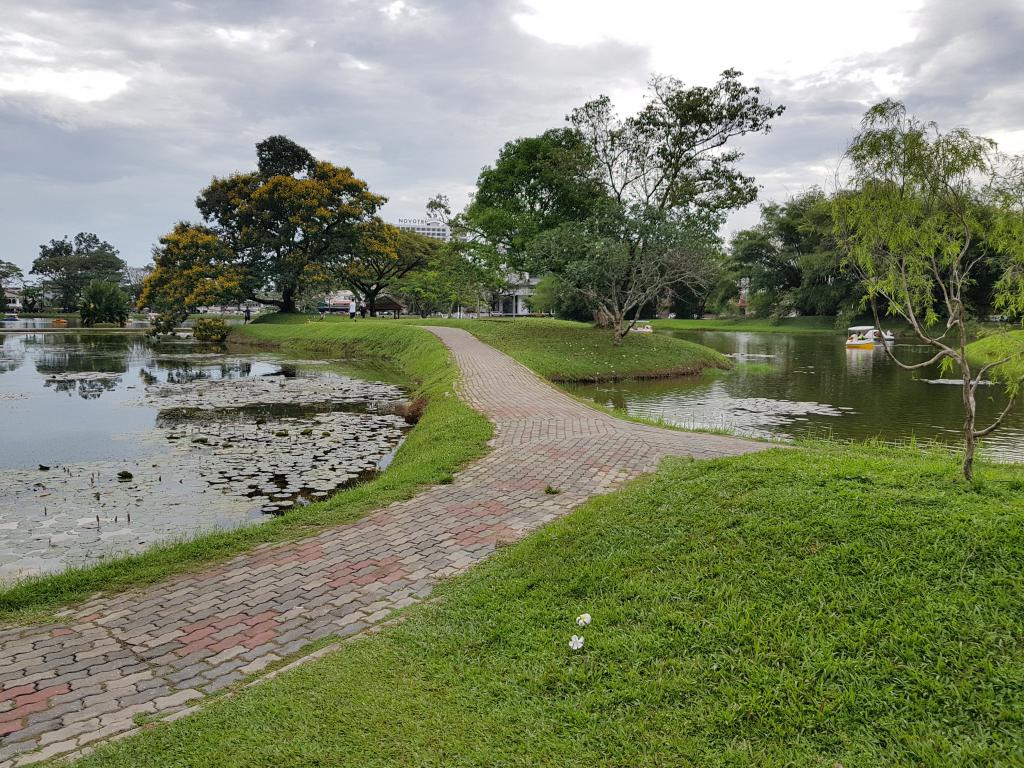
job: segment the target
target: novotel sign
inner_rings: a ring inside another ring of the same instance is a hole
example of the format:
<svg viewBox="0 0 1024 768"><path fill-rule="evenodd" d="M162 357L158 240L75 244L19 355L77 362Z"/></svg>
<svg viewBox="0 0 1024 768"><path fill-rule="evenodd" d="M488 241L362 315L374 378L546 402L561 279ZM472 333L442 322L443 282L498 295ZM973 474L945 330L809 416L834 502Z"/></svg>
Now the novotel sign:
<svg viewBox="0 0 1024 768"><path fill-rule="evenodd" d="M425 219L403 218L398 218L398 224L428 226L444 227L442 223L432 220Z"/></svg>

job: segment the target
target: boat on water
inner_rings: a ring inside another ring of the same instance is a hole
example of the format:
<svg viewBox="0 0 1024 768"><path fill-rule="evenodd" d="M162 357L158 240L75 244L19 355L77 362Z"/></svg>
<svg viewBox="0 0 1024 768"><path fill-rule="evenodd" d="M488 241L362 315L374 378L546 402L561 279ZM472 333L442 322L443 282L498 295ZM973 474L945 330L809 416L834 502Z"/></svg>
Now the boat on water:
<svg viewBox="0 0 1024 768"><path fill-rule="evenodd" d="M877 345L891 344L894 340L894 334L890 331L883 331L873 326L853 326L848 329L848 337L846 341L846 349L872 349Z"/></svg>
<svg viewBox="0 0 1024 768"><path fill-rule="evenodd" d="M19 320L18 314L9 312L4 314L3 319L5 321L15 321Z"/></svg>
<svg viewBox="0 0 1024 768"><path fill-rule="evenodd" d="M68 321L66 319L58 317L52 321L52 325L56 327L64 327L68 325Z"/></svg>

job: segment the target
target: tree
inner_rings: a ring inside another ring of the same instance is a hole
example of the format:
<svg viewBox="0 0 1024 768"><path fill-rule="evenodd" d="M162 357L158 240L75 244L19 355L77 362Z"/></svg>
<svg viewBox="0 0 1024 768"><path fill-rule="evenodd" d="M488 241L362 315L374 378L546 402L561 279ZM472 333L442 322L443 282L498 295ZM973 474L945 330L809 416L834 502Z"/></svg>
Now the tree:
<svg viewBox="0 0 1024 768"><path fill-rule="evenodd" d="M315 159L308 151L283 136L273 136L257 144L258 171L214 179L195 201L210 230L229 247L233 265L242 276L243 297L277 307L285 312L295 311L297 296L315 286L327 287L338 282L350 254L356 246L360 224L368 222L387 199L369 191L366 183L354 175L351 169Z"/></svg>
<svg viewBox="0 0 1024 768"><path fill-rule="evenodd" d="M440 246L441 242L413 232L406 231L374 218L359 225L355 243L342 262L342 281L353 291L363 297L371 316L375 316L377 297L394 282L427 263L432 254Z"/></svg>
<svg viewBox="0 0 1024 768"><path fill-rule="evenodd" d="M94 233L78 233L71 241L66 237L40 246L40 253L33 263L31 273L42 276L44 289L55 293L63 310L69 313L77 309L84 288L92 281L120 283L126 264L118 255L118 251L107 242L99 239Z"/></svg>
<svg viewBox="0 0 1024 768"><path fill-rule="evenodd" d="M631 210L625 215L615 216L622 209L614 208L604 217L596 217L580 224L566 224L536 237L530 246L533 257L544 262L559 279L559 284L584 300L592 308L599 323L613 328L613 343L618 345L636 323L643 308L656 301L666 289L679 284L696 284L708 279L707 263L717 242L708 240L705 233L692 234L663 213L653 209Z"/></svg>
<svg viewBox="0 0 1024 768"><path fill-rule="evenodd" d="M977 441L997 429L1013 406L1021 381L1007 382L1007 406L992 423L980 429L976 424L976 392L983 377L1011 359L992 360L974 371L968 357L968 311L964 295L982 261L998 258L1001 278L997 286L996 305L1024 311L1024 220L1022 175L1007 169L993 142L960 129L943 134L935 125L909 116L901 103L887 99L867 111L860 130L845 154L851 166L848 188L834 196L835 229L848 263L860 278L878 326L881 307L908 322L919 339L936 351L929 360L914 365L901 361L887 344L886 353L905 370L917 369L940 363L946 369L958 369L962 383L964 456L962 468L965 479L972 480ZM999 249L976 254L971 248L980 235L989 239Z"/></svg>
<svg viewBox="0 0 1024 768"><path fill-rule="evenodd" d="M554 271L564 283L593 305L598 319L613 329L613 343L619 344L638 319L643 308L667 291L682 284L706 281L710 270L699 262L709 259L717 246L717 232L728 212L756 198L755 181L737 170L740 152L722 149L731 139L753 132L768 132L771 120L784 110L761 101L758 88L741 85L739 71L726 70L715 87L686 87L674 78L655 77L651 82L651 98L638 114L621 120L616 114L609 98L604 95L572 111L567 120L594 158L592 174L603 190L584 226L560 226L536 240L539 246L528 248L533 272Z"/></svg>
<svg viewBox="0 0 1024 768"><path fill-rule="evenodd" d="M24 309L29 312L37 312L43 309L44 305L44 290L41 286L35 285L26 286L22 289L21 296L22 304Z"/></svg>
<svg viewBox="0 0 1024 768"><path fill-rule="evenodd" d="M769 203L761 207L761 220L755 227L737 232L730 243L730 270L738 277L749 278L750 305L755 314L767 313L779 319L791 310L806 315L827 315L853 313L863 293L855 276L842 269L843 255L835 242L831 200L819 189L813 188L782 203Z"/></svg>
<svg viewBox="0 0 1024 768"><path fill-rule="evenodd" d="M438 245L428 257L425 264L397 281L393 288L395 294L403 299L411 311L425 317L438 312L449 312L457 306L474 307L487 302L500 285L501 277L489 262L478 262L467 253L463 243L447 243Z"/></svg>
<svg viewBox="0 0 1024 768"><path fill-rule="evenodd" d="M0 290L6 289L16 282L22 281L23 273L20 267L11 262L0 260Z"/></svg>
<svg viewBox="0 0 1024 768"><path fill-rule="evenodd" d="M0 309L6 309L6 290L13 284L22 280L23 276L22 270L16 265L11 262L0 260Z"/></svg>
<svg viewBox="0 0 1024 768"><path fill-rule="evenodd" d="M211 227L179 222L171 232L160 238L159 245L153 249L154 266L144 281L136 304L140 309L149 307L160 315L158 326L167 331L179 326L196 307L226 301L238 301L245 297L247 276L243 267L236 263L235 254Z"/></svg>
<svg viewBox="0 0 1024 768"><path fill-rule="evenodd" d="M146 280L153 271L153 265L147 265L143 267L135 267L129 266L124 269L124 286L129 294L133 304L137 302L140 296Z"/></svg>
<svg viewBox="0 0 1024 768"><path fill-rule="evenodd" d="M81 324L87 328L98 323L114 323L123 327L126 323L129 316L130 300L128 296L115 282L92 280L83 291L80 309Z"/></svg>
<svg viewBox="0 0 1024 768"><path fill-rule="evenodd" d="M466 210L451 223L458 235L468 235L500 250L506 260L518 268L530 241L540 233L570 222L584 221L593 213L606 193L596 174L596 158L577 131L566 128L548 130L540 136L516 139L505 144L493 166L485 166L479 175L475 195Z"/></svg>

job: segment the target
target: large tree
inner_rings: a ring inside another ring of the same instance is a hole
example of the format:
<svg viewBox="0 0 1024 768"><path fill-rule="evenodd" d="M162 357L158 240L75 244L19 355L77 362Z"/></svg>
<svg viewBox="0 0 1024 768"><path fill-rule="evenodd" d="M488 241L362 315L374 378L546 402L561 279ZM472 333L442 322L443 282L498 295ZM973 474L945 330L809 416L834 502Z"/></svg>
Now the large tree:
<svg viewBox="0 0 1024 768"><path fill-rule="evenodd" d="M769 130L771 121L784 110L763 101L758 88L744 86L737 71L728 69L712 87L686 87L674 78L654 77L648 102L636 115L620 119L608 97L602 96L572 111L567 120L594 158L590 177L604 190L584 225L571 230L562 226L529 253L534 273L548 268L593 305L599 320L612 327L614 343L618 344L637 321L644 306L674 287L708 279L712 271L705 264L717 246L717 233L727 213L756 199L755 180L739 171L740 152L724 148L735 137Z"/></svg>
<svg viewBox="0 0 1024 768"><path fill-rule="evenodd" d="M359 225L356 239L341 261L341 281L365 301L371 316L376 315L376 302L381 293L394 283L416 269L424 266L441 243L425 236L407 231L374 218Z"/></svg>
<svg viewBox="0 0 1024 768"><path fill-rule="evenodd" d="M258 170L214 179L195 202L210 229L230 248L233 263L244 276L242 289L245 297L290 312L295 310L297 295L315 286L327 287L338 282L346 260L356 246L359 225L371 220L386 198L370 192L367 185L348 168L315 159L308 151L283 136L273 136L257 144Z"/></svg>
<svg viewBox="0 0 1024 768"><path fill-rule="evenodd" d="M126 263L119 258L118 251L111 245L94 234L82 232L71 238L65 237L40 246L40 253L33 263L31 273L42 276L44 289L54 293L63 310L69 312L77 310L83 290L92 281L111 282L118 284L122 281Z"/></svg>
<svg viewBox="0 0 1024 768"><path fill-rule="evenodd" d="M893 348L885 346L890 358L907 370L940 364L957 372L962 382L964 455L962 468L965 478L971 481L977 441L997 429L1013 406L1021 381L1009 381L1006 407L990 424L980 427L976 424L976 395L981 381L1011 359L997 359L975 368L968 358L969 312L965 294L982 262L991 261L1002 277L997 285L996 304L1018 315L1024 310L1024 175L1019 173L1020 159L1008 167L993 142L962 129L942 133L936 125L908 115L903 104L888 99L867 111L860 131L846 151L851 170L848 186L834 197L836 232L850 265L859 275L878 326L883 310L908 322L918 339L935 351L928 361L905 363ZM981 236L995 247L980 253L972 247Z"/></svg>

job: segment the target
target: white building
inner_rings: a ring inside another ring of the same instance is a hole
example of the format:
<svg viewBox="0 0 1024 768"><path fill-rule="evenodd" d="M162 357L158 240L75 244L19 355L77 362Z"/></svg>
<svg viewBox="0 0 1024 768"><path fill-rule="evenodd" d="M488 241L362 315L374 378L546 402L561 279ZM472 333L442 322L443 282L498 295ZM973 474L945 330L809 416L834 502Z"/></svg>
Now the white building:
<svg viewBox="0 0 1024 768"><path fill-rule="evenodd" d="M399 218L395 225L402 230L409 231L446 242L450 242L451 234L449 227L442 222L429 219L413 218Z"/></svg>
<svg viewBox="0 0 1024 768"><path fill-rule="evenodd" d="M20 290L12 288L8 288L4 290L4 304L2 309L13 312L18 312L23 309L23 305Z"/></svg>
<svg viewBox="0 0 1024 768"><path fill-rule="evenodd" d="M533 294L536 286L541 278L532 276L527 273L512 273L507 275L508 289L495 296L492 306L492 314L509 315L527 315L531 312L529 301Z"/></svg>

